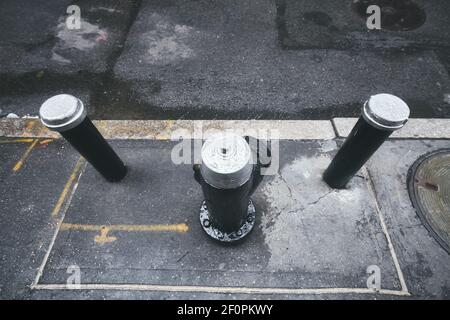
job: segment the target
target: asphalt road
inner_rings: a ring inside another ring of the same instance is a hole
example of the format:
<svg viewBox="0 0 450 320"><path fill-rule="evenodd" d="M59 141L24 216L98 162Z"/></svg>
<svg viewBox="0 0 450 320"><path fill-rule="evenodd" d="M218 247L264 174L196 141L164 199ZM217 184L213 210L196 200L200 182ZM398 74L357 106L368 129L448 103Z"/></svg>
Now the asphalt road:
<svg viewBox="0 0 450 320"><path fill-rule="evenodd" d="M69 30L66 26L66 9L73 2L66 0L48 0L39 2L22 0L3 0L0 5L0 108L5 114L11 112L19 116L36 115L42 102L52 95L65 92L79 96L86 103L93 118L108 119L326 119L338 116L356 116L366 99L372 94L387 92L400 96L410 105L413 117L450 118L450 80L449 76L450 22L446 15L450 8L450 3L444 0L414 1L418 5L400 8L387 7L382 10L398 18L393 22L384 17L385 29L368 31L364 15L365 1L346 1L270 0L218 1L152 0L76 1L81 11L81 30Z"/></svg>

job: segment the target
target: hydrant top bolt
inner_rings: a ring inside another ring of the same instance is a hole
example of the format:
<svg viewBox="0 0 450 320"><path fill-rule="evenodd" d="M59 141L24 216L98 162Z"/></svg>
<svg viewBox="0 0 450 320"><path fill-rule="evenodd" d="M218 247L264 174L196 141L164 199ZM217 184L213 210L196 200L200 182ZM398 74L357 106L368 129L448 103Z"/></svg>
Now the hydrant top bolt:
<svg viewBox="0 0 450 320"><path fill-rule="evenodd" d="M362 115L366 122L377 129L393 131L401 128L407 121L410 114L410 110L407 104L402 99L390 94L382 93L370 97L370 99L364 104Z"/></svg>
<svg viewBox="0 0 450 320"><path fill-rule="evenodd" d="M86 118L87 112L81 100L69 94L61 94L52 97L45 101L42 105L39 112L41 121L46 127L59 132L70 130L78 125Z"/></svg>

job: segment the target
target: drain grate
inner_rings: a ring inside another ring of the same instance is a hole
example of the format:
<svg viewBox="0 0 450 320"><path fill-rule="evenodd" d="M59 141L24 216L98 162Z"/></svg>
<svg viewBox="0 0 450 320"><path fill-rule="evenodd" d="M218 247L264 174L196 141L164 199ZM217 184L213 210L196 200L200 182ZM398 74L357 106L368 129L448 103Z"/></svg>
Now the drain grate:
<svg viewBox="0 0 450 320"><path fill-rule="evenodd" d="M371 5L378 5L381 10L381 28L385 30L394 31L408 31L416 29L423 25L426 20L426 15L425 10L411 0L353 0L353 10L360 16L367 19L367 8Z"/></svg>
<svg viewBox="0 0 450 320"><path fill-rule="evenodd" d="M450 149L442 149L424 155L417 160L409 170L407 182L409 194L414 207L422 222L431 234L448 253L450 253Z"/></svg>

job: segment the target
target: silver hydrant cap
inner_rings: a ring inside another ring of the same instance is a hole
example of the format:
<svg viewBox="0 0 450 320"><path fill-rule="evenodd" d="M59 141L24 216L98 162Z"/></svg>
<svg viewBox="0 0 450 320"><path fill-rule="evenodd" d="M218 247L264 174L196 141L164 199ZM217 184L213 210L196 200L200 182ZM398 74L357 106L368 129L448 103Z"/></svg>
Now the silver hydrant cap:
<svg viewBox="0 0 450 320"><path fill-rule="evenodd" d="M382 93L370 97L368 101L364 105L362 114L365 120L371 125L378 129L385 130L391 130L393 131L402 128L409 118L410 110L407 104L402 99L390 94Z"/></svg>
<svg viewBox="0 0 450 320"><path fill-rule="evenodd" d="M235 134L227 133L223 133L212 136L205 141L201 149L202 164L200 170L202 177L206 182L214 187L221 189L231 189L240 187L250 179L253 168L252 155L250 147L244 138Z"/></svg>
<svg viewBox="0 0 450 320"><path fill-rule="evenodd" d="M40 108L39 113L41 121L45 126L52 130L60 132L74 128L84 120L87 114L86 110L81 100L69 94L61 94L52 97L45 101Z"/></svg>

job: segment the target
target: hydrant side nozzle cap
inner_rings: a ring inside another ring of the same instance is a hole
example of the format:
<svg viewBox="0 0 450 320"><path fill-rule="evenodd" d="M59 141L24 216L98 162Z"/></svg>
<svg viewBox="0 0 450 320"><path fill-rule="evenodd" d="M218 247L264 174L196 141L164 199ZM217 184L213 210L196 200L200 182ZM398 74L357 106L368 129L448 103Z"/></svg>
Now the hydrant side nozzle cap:
<svg viewBox="0 0 450 320"><path fill-rule="evenodd" d="M47 127L52 130L60 132L68 130L73 128L80 124L85 119L87 112L81 100L69 94L60 94L47 99L41 106L39 112L41 122Z"/></svg>
<svg viewBox="0 0 450 320"><path fill-rule="evenodd" d="M221 189L230 189L239 187L249 180L253 170L252 159L252 155L250 147L243 137L234 134L226 133L221 133L213 136L207 139L203 145L201 153L202 159L202 164L200 168L201 175L206 182L214 187Z"/></svg>
<svg viewBox="0 0 450 320"><path fill-rule="evenodd" d="M391 94L382 93L370 97L370 98L364 105L362 114L364 119L371 125L378 129L385 130L389 130L393 131L402 128L409 118L410 110L407 104L401 99Z"/></svg>

